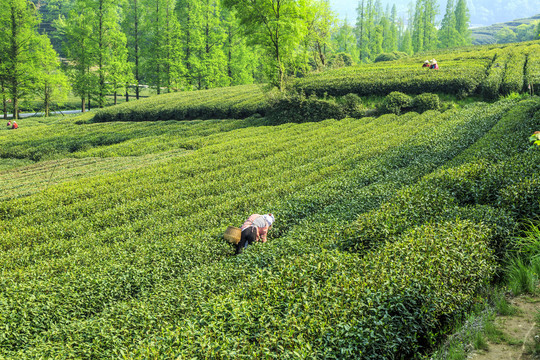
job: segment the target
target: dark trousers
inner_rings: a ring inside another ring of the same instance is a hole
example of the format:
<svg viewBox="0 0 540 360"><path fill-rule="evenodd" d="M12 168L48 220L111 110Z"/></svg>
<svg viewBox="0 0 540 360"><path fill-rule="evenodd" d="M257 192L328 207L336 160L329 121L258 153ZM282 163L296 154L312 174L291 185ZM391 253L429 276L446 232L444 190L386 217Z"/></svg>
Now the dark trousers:
<svg viewBox="0 0 540 360"><path fill-rule="evenodd" d="M240 254L242 253L244 248L256 241L257 231L258 230L254 227L249 227L245 229L244 229L241 234L241 238L239 242L236 246L236 254Z"/></svg>

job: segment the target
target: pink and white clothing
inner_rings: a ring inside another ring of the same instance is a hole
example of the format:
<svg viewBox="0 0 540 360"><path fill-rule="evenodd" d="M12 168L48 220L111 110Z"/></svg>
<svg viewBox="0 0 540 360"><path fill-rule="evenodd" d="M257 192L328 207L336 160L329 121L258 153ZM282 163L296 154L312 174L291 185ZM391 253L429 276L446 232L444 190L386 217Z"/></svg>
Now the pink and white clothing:
<svg viewBox="0 0 540 360"><path fill-rule="evenodd" d="M274 216L271 214L262 215L258 214L253 214L245 221L241 228L242 231L250 227L254 227L256 229L257 233L256 237L256 241L260 241L265 242L267 241L267 233L270 227L274 221Z"/></svg>

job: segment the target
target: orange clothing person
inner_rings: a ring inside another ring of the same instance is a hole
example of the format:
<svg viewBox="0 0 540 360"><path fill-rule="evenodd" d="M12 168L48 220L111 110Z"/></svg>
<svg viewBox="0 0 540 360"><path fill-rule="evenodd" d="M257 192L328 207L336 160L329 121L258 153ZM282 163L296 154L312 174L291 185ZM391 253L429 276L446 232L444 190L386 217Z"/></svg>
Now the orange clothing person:
<svg viewBox="0 0 540 360"><path fill-rule="evenodd" d="M12 129L18 129L18 125L16 121L13 121L12 125Z"/></svg>

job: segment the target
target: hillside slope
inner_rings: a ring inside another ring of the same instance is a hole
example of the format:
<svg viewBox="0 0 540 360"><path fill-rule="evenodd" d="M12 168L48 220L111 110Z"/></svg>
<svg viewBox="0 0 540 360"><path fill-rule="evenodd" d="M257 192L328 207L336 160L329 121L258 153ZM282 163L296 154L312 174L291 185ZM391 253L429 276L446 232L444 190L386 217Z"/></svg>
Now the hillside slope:
<svg viewBox="0 0 540 360"><path fill-rule="evenodd" d="M493 277L500 257L510 247L511 229L520 218L540 214L536 198L540 195L539 152L529 148L527 137L540 126L540 98L473 104L461 110L326 121L265 127L265 119L77 124L66 120L61 128L44 125L0 132L1 157L43 162L53 178L52 165L72 158L164 155L157 163L132 157L132 166L122 169L82 168L83 163L72 163L91 173L70 181L64 177L26 193L24 189L0 202L0 320L0 357L9 359L52 358L280 358L389 358L425 352L438 330L474 302L478 290ZM277 214L269 243L252 245L242 256L232 256L233 250L220 236L228 224L239 225L248 214L257 212ZM43 181L43 173L29 166L25 182ZM17 167L2 171L0 176L16 181L23 168Z"/></svg>

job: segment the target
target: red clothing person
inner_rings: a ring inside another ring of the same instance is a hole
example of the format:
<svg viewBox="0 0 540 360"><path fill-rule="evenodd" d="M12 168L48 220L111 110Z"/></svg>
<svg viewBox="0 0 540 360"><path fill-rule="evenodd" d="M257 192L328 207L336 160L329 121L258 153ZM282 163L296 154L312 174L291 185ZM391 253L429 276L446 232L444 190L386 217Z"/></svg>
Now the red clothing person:
<svg viewBox="0 0 540 360"><path fill-rule="evenodd" d="M12 125L12 129L17 129L18 127L18 125L16 121L13 121Z"/></svg>

